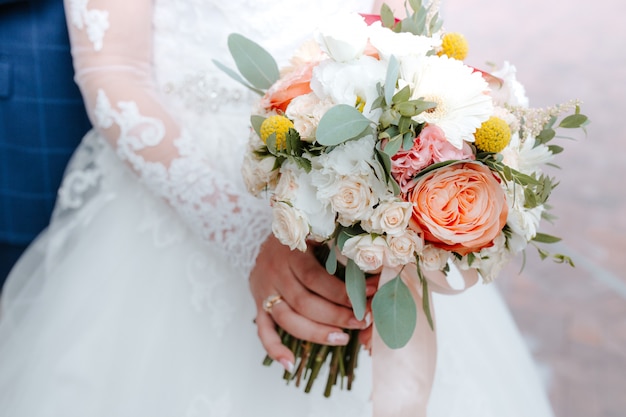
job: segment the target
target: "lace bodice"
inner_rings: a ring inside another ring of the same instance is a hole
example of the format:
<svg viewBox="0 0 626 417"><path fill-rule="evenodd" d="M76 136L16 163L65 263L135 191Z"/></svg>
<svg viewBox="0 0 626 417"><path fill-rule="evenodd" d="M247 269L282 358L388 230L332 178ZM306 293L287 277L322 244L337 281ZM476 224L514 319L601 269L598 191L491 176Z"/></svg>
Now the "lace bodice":
<svg viewBox="0 0 626 417"><path fill-rule="evenodd" d="M175 209L192 230L208 241L217 242L231 260L247 273L253 265L260 246L271 230L271 217L266 203L247 194L240 178L239 167L248 134L249 112L255 97L219 71L213 63L212 58L230 64L226 38L230 32L236 31L258 41L283 63L299 42L312 33L316 23L326 15L344 10L371 11L371 2L354 0L339 2L335 0L281 2L280 6L269 0L156 0L65 0L77 80L93 124L97 131L148 188Z"/></svg>

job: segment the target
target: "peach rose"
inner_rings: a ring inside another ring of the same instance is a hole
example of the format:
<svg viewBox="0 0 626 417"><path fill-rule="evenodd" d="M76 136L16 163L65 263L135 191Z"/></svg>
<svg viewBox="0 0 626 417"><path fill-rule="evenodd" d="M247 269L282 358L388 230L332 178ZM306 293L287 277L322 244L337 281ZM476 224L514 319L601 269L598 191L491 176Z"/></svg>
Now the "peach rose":
<svg viewBox="0 0 626 417"><path fill-rule="evenodd" d="M309 62L302 66L294 69L279 79L266 93L261 102L261 106L268 110L278 110L284 113L292 99L311 92L310 82L312 77L313 68L318 65L318 62Z"/></svg>
<svg viewBox="0 0 626 417"><path fill-rule="evenodd" d="M413 227L423 230L425 241L437 247L464 255L489 247L506 224L508 209L505 193L498 180L488 167L476 162L466 162L448 165L425 174L417 180L414 187L406 193L405 198L414 204L411 222Z"/></svg>

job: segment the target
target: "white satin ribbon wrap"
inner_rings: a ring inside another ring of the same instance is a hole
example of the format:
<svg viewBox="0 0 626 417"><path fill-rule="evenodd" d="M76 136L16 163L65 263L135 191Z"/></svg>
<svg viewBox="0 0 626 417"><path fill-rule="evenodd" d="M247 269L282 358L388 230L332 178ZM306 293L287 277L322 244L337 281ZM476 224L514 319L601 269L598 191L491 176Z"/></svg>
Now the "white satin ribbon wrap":
<svg viewBox="0 0 626 417"><path fill-rule="evenodd" d="M460 293L478 282L478 275L474 270L461 272L466 286L460 290L450 287L444 274L438 271L424 271L424 275L428 282L429 294L422 294L420 281L415 268L405 267L401 274L403 280L410 290L418 307L418 318L415 330L407 345L399 349L391 349L385 345L375 328L372 335L373 389L372 395L373 407L373 417L426 417L427 406L433 383L437 353L436 334L430 327L427 319L421 309L423 296L431 297L431 292L450 294ZM384 267L381 273L379 288L400 274L400 269Z"/></svg>

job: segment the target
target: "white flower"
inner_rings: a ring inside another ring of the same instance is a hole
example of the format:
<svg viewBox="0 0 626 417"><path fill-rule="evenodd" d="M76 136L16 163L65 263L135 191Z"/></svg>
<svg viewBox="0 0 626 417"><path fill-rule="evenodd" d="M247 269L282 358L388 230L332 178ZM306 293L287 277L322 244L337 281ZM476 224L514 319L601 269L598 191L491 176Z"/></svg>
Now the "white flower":
<svg viewBox="0 0 626 417"><path fill-rule="evenodd" d="M549 162L553 159L554 155L547 145L541 144L536 144L535 138L527 137L522 143L518 133L514 133L511 137L510 143L501 153L503 157L503 163L525 174L530 174L541 171L541 166Z"/></svg>
<svg viewBox="0 0 626 417"><path fill-rule="evenodd" d="M326 20L318 29L315 34L315 38L321 49L329 55L334 61L345 62L356 59L362 55L368 42L367 25L363 17L354 13L349 14L340 14Z"/></svg>
<svg viewBox="0 0 626 417"><path fill-rule="evenodd" d="M524 238L524 243L523 247L518 247L511 248L512 252L516 253L525 248L525 243L529 241L536 235L544 208L542 205L529 209L525 207L525 198L522 186L509 182L505 190L507 194L507 202L509 206L509 210L507 220L507 225L511 228L512 232Z"/></svg>
<svg viewBox="0 0 626 417"><path fill-rule="evenodd" d="M502 233L494 239L492 246L482 249L478 256L478 264L476 266L485 283L492 282L503 268L510 260L511 256L505 246L506 242L506 239L503 233Z"/></svg>
<svg viewBox="0 0 626 417"><path fill-rule="evenodd" d="M374 22L369 28L370 42L376 49L383 60L388 60L392 54L400 61L406 56L425 56L428 52L437 48L441 45L441 38L437 35L432 37L415 35L409 32L403 32L397 33L388 28L382 26L381 22Z"/></svg>
<svg viewBox="0 0 626 417"><path fill-rule="evenodd" d="M381 202L374 210L373 214L369 219L364 219L362 223L364 228L370 232L380 234L384 233L391 236L403 234L405 231L411 218L413 203L395 200Z"/></svg>
<svg viewBox="0 0 626 417"><path fill-rule="evenodd" d="M317 127L321 118L334 104L330 99L320 100L313 92L296 97L291 101L286 110L285 115L293 121L296 130L303 141L312 142L315 140L315 135Z"/></svg>
<svg viewBox="0 0 626 417"><path fill-rule="evenodd" d="M387 248L387 242L380 236L374 237L370 235L358 235L347 240L344 245L342 252L343 255L353 260L360 269L365 272L371 272L376 270L383 266L384 261Z"/></svg>
<svg viewBox="0 0 626 417"><path fill-rule="evenodd" d="M504 84L500 85L491 84L492 90L491 94L495 103L499 105L507 104L512 106L529 107L529 101L526 95L524 86L516 79L516 68L508 62L504 62L503 67L491 74L502 79Z"/></svg>
<svg viewBox="0 0 626 417"><path fill-rule="evenodd" d="M451 254L448 251L441 249L427 243L419 253L420 265L424 270L431 271L439 271L443 269L446 265Z"/></svg>
<svg viewBox="0 0 626 417"><path fill-rule="evenodd" d="M369 56L363 56L357 60L346 63L336 62L328 60L322 62L313 69L313 75L311 81L311 88L318 97L331 99L336 104L343 104L354 106L364 103L362 112L365 117L377 123L381 113L381 109L371 110L374 101L379 95L376 87L378 83L384 83L387 68L385 63Z"/></svg>
<svg viewBox="0 0 626 417"><path fill-rule="evenodd" d="M333 209L338 215L337 221L344 226L350 226L361 220L369 218L373 212L373 207L378 201L368 183L367 179L359 176L340 176L331 188L324 190L320 190L321 194L330 193L330 202Z"/></svg>
<svg viewBox="0 0 626 417"><path fill-rule="evenodd" d="M272 232L280 242L289 247L293 250L297 248L301 251L306 251L307 247L306 240L309 230L309 224L305 214L286 203L282 202L275 202L273 206L273 213Z"/></svg>
<svg viewBox="0 0 626 417"><path fill-rule="evenodd" d="M274 195L274 201L283 201L287 202L306 215L310 225L310 232L313 238L319 241L327 239L334 232L335 226L335 215L329 203L321 201L316 197L317 189L311 182L311 176L305 171L294 164L289 162L285 162L280 169L281 173Z"/></svg>
<svg viewBox="0 0 626 417"><path fill-rule="evenodd" d="M271 156L260 158L253 154L254 153L247 152L244 157L241 170L243 179L248 191L255 196L259 196L262 191L274 188L278 178L278 170L274 170L275 158Z"/></svg>
<svg viewBox="0 0 626 417"><path fill-rule="evenodd" d="M422 251L424 244L423 239L418 234L411 230L406 230L403 234L395 236L389 236L386 238L389 249L387 258L385 264L389 266L400 266L415 262L416 258L415 259L416 252Z"/></svg>
<svg viewBox="0 0 626 417"><path fill-rule="evenodd" d="M429 111L423 112L413 118L418 122L435 124L443 130L448 141L460 150L464 141L474 142L473 135L476 129L493 114L493 105L491 97L487 94L488 85L479 73L465 65L461 61L443 56L429 56L424 58L404 60L401 67L401 77L408 82L412 89L412 99L422 98L427 101L435 102L437 107Z"/></svg>

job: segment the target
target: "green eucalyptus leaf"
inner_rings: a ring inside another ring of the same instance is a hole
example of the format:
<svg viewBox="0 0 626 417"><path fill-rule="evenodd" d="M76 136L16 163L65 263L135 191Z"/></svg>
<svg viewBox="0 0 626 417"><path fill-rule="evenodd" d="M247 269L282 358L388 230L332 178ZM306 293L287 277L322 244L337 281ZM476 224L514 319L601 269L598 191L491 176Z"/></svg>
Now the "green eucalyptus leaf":
<svg viewBox="0 0 626 417"><path fill-rule="evenodd" d="M392 55L389 60L386 76L385 84L384 89L385 95L385 99L387 103L391 103L393 99L395 89L399 73L399 69L400 67L399 62L396 57Z"/></svg>
<svg viewBox="0 0 626 417"><path fill-rule="evenodd" d="M555 155L560 153L563 152L564 148L560 146L556 145L549 145L548 147L552 154L556 154Z"/></svg>
<svg viewBox="0 0 626 417"><path fill-rule="evenodd" d="M316 132L316 139L318 143L327 146L332 146L340 144L346 141L357 137L363 133L370 125L370 121L352 106L340 104L333 107L324 114L319 123Z"/></svg>
<svg viewBox="0 0 626 417"><path fill-rule="evenodd" d="M237 67L242 76L253 86L258 89L267 89L279 79L279 70L275 60L268 52L255 42L239 34L234 33L228 36L228 46Z"/></svg>
<svg viewBox="0 0 626 417"><path fill-rule="evenodd" d="M336 251L334 246L331 246L328 256L326 260L325 265L326 270L330 275L334 275L337 271L337 260Z"/></svg>
<svg viewBox="0 0 626 417"><path fill-rule="evenodd" d="M395 19L393 13L393 12L389 6L385 3L383 3L381 7L380 15L382 24L384 27L391 28L395 25Z"/></svg>
<svg viewBox="0 0 626 417"><path fill-rule="evenodd" d="M537 233L533 239L532 240L536 242L549 244L554 243L561 241L561 238L560 238L550 235L542 233Z"/></svg>
<svg viewBox="0 0 626 417"><path fill-rule="evenodd" d="M546 143L555 137L556 133L552 128L547 128L542 130L536 138L539 142L544 144Z"/></svg>
<svg viewBox="0 0 626 417"><path fill-rule="evenodd" d="M260 132L262 123L265 121L266 117L258 115L252 115L250 118L251 125L259 137L262 136Z"/></svg>
<svg viewBox="0 0 626 417"><path fill-rule="evenodd" d="M363 320L365 314L367 302L366 297L366 285L365 274L356 264L352 259L349 259L346 267L346 277L345 275L346 288L355 316L359 320Z"/></svg>
<svg viewBox="0 0 626 417"><path fill-rule="evenodd" d="M566 117L560 122L558 126L562 128L578 128L584 125L588 120L587 116L580 114L574 114Z"/></svg>
<svg viewBox="0 0 626 417"><path fill-rule="evenodd" d="M415 302L409 289L399 276L384 284L378 291L373 298L372 305L373 314L376 328L382 339L388 347L395 349L403 347L410 339L416 326L417 316L417 310Z"/></svg>
<svg viewBox="0 0 626 417"><path fill-rule="evenodd" d="M408 101L410 97L411 93L410 91L410 87L407 85L399 91L393 96L392 101L394 104Z"/></svg>
<svg viewBox="0 0 626 417"><path fill-rule="evenodd" d="M404 134L403 141L403 146L402 146L404 150L410 150L413 146L415 140L414 136L412 132L408 132Z"/></svg>
<svg viewBox="0 0 626 417"><path fill-rule="evenodd" d="M277 142L276 133L272 133L268 137L266 141L266 145L269 151L274 155L278 154L277 146Z"/></svg>
<svg viewBox="0 0 626 417"><path fill-rule="evenodd" d="M213 58L213 63L221 70L233 79L241 84L247 88L255 92L260 95L264 95L264 91L254 87L247 82L236 72Z"/></svg>
<svg viewBox="0 0 626 417"><path fill-rule="evenodd" d="M402 144L402 142L401 137L397 136L392 139L388 141L383 150L383 152L391 157L393 157L399 150Z"/></svg>

